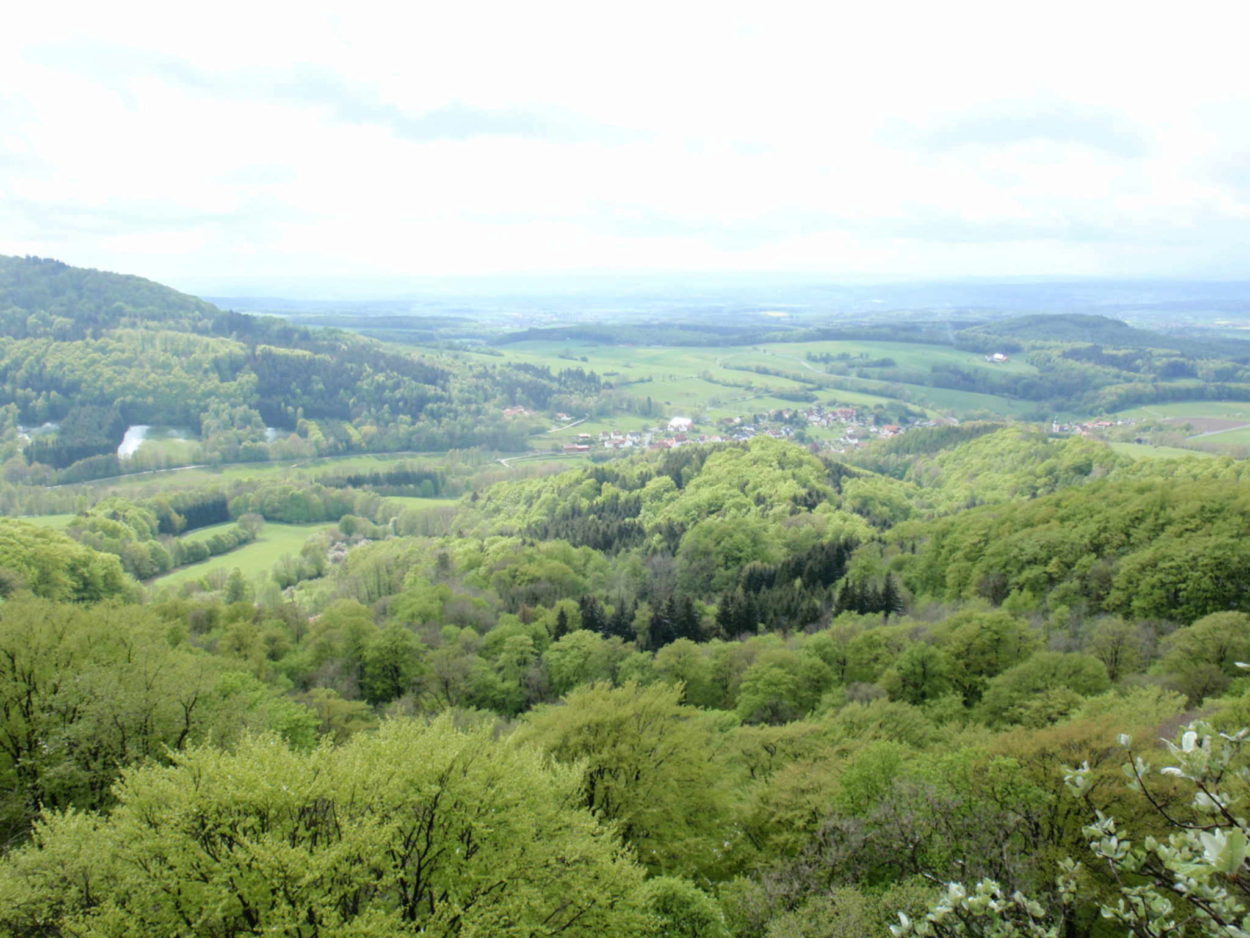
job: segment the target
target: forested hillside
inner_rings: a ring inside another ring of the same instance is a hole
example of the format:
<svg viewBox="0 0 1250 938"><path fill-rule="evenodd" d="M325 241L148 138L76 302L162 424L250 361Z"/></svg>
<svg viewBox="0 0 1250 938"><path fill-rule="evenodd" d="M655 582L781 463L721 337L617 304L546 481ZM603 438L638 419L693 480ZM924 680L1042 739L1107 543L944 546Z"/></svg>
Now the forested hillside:
<svg viewBox="0 0 1250 938"><path fill-rule="evenodd" d="M125 469L116 454L128 426L170 426L199 439L200 462L229 462L350 452L453 449L481 445L504 450L524 450L532 422L504 419L502 407L569 408L597 389L593 375L475 362L387 345L343 331L293 326L280 319L231 313L141 278L80 269L40 258L0 258L0 437L11 478L69 482L116 474Z"/></svg>
<svg viewBox="0 0 1250 938"><path fill-rule="evenodd" d="M1228 459L1132 461L1095 441L987 424L917 430L840 459L772 438L681 448L502 481L480 474L455 507L405 508L378 490L451 491L454 477L429 469L206 485L103 498L77 509L60 533L12 520L0 532L0 818L10 850L0 866L0 928L12 934L241 933L258 927L303 934L579 934L752 936L915 934L1112 935L1151 916L1168 900L1193 935L1246 902L1240 882L1239 814L1247 762L1239 741L1199 727L1170 750L1154 742L1198 715L1225 732L1250 722L1250 598L1244 463ZM163 588L150 578L190 552L235 551L275 523L335 523L273 569ZM1186 826L1213 804L1228 807L1203 830L1232 852L1187 854ZM1101 813L1147 844L1118 854ZM1222 894L1204 905L1177 893L1175 875ZM1197 745L1222 760L1219 780L1187 756ZM1153 850L1175 831L1175 854Z"/></svg>
<svg viewBox="0 0 1250 938"><path fill-rule="evenodd" d="M0 551L0 934L627 935L795 938L883 934L1028 936L1223 935L1250 915L1245 725L1250 724L1250 580L1248 463L1227 456L1171 459L1150 443L1187 416L1082 425L1003 422L1021 407L1076 410L1131 400L1222 398L1212 432L1240 432L1238 396L1250 385L1237 343L1216 350L1091 316L934 324L913 321L887 338L880 323L759 332L671 327L666 349L646 327L583 329L569 346L517 340L434 352L224 311L149 282L28 258L0 263L2 505ZM143 476L117 452L139 423L187 428L164 445L208 465ZM1112 447L1093 435L1111 429L1138 442Z"/></svg>

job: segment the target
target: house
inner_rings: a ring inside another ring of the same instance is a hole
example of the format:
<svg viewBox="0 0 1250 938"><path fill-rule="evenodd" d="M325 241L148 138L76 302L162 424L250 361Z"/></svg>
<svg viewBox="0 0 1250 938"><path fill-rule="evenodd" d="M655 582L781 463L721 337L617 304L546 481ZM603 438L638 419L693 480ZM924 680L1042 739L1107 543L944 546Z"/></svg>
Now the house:
<svg viewBox="0 0 1250 938"><path fill-rule="evenodd" d="M693 428L693 420L687 417L675 416L668 423L668 430L674 432L687 432Z"/></svg>

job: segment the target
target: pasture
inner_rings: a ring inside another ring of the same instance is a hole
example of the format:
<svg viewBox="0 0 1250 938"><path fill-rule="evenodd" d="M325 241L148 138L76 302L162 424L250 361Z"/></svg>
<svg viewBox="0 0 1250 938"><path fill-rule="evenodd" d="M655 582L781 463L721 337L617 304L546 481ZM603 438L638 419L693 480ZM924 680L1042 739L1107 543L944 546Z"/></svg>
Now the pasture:
<svg viewBox="0 0 1250 938"><path fill-rule="evenodd" d="M1146 405L1119 412L1114 416L1168 425L1188 434L1187 441L1196 447L1216 452L1227 451L1234 455L1245 455L1239 451L1250 446L1250 402L1238 401L1189 401Z"/></svg>
<svg viewBox="0 0 1250 938"><path fill-rule="evenodd" d="M662 417L689 416L704 423L802 405L789 395L811 392L825 407L842 404L864 408L904 400L934 417L946 414L982 413L1016 417L1035 409L1037 405L994 395L826 373L825 365L806 356L861 356L845 363L854 368L870 360L891 359L897 368L928 373L934 365L955 366L969 372L1032 374L1037 370L1025 362L1012 360L1002 364L989 364L982 355L946 347L908 343L833 341L764 344L735 347L632 346L530 341L503 346L506 358L550 368L554 372L574 366L592 370L617 386L616 393L642 402L649 398L658 416L642 423L653 424ZM607 426L583 427L581 432L597 433L599 429L633 429L622 416Z"/></svg>
<svg viewBox="0 0 1250 938"><path fill-rule="evenodd" d="M1179 418L1208 418L1234 420L1250 423L1250 402L1240 401L1186 401L1180 402L1143 405L1118 412L1115 416L1123 418L1130 418L1160 420L1171 420Z"/></svg>
<svg viewBox="0 0 1250 938"><path fill-rule="evenodd" d="M336 528L333 524L318 524L302 525L267 523L261 531L256 540L233 551L193 564L182 567L146 582L151 588L178 587L185 583L195 581L217 570L229 571L236 567L253 575L266 574L283 555L296 554L307 540L320 531ZM227 524L200 529L186 536L200 535L207 537Z"/></svg>
<svg viewBox="0 0 1250 938"><path fill-rule="evenodd" d="M72 513L63 513L61 514L56 514L36 516L22 516L17 519L43 527L59 530L63 530L76 515Z"/></svg>
<svg viewBox="0 0 1250 938"><path fill-rule="evenodd" d="M1115 452L1129 457L1136 460L1147 459L1214 458L1216 454L1203 450L1196 450L1177 447L1163 446L1122 442L1113 442L1108 444Z"/></svg>

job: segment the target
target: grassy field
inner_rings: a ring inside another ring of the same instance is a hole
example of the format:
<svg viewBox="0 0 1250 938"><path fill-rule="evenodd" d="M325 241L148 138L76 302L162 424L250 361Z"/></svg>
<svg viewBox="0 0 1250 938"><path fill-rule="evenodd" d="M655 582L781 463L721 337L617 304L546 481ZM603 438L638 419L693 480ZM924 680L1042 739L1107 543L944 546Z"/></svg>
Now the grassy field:
<svg viewBox="0 0 1250 938"><path fill-rule="evenodd" d="M1146 405L1122 411L1116 414L1117 417L1160 420L1191 417L1196 418L1241 419L1250 422L1250 402L1238 401L1189 401Z"/></svg>
<svg viewBox="0 0 1250 938"><path fill-rule="evenodd" d="M199 563L182 567L147 582L151 587L180 586L184 583L197 580L218 569L228 571L237 567L253 578L267 573L279 558L287 554L296 554L307 540L319 531L337 527L331 524L300 525L267 523L255 541L228 553L213 557ZM189 536L202 535L206 537L221 526L200 529Z"/></svg>
<svg viewBox="0 0 1250 938"><path fill-rule="evenodd" d="M986 363L982 354L963 351L947 346L893 342L826 341L822 342L767 344L759 347L770 355L789 358L818 369L824 367L819 363L808 363L805 356L809 353L820 355L865 355L871 359L891 358L899 368L927 370L934 365L954 365L967 370L1037 375L1037 369L1023 360L1012 360L999 364Z"/></svg>
<svg viewBox="0 0 1250 938"><path fill-rule="evenodd" d="M1245 456L1244 449L1250 446L1250 402L1238 401L1189 401L1147 405L1119 412L1116 417L1171 424L1181 431L1190 422L1188 442L1205 450L1228 453L1235 456Z"/></svg>
<svg viewBox="0 0 1250 938"><path fill-rule="evenodd" d="M1250 446L1250 425L1213 432L1205 433L1199 436L1189 437L1196 445L1223 447L1241 447Z"/></svg>
<svg viewBox="0 0 1250 938"><path fill-rule="evenodd" d="M1174 447L1120 442L1113 442L1108 445L1116 452L1134 459L1167 459L1196 457L1201 458L1215 458L1215 454L1211 452Z"/></svg>
<svg viewBox="0 0 1250 938"><path fill-rule="evenodd" d="M24 516L19 519L42 527L46 527L61 530L65 528L68 524L77 515L70 513L57 514L38 516Z"/></svg>
<svg viewBox="0 0 1250 938"><path fill-rule="evenodd" d="M1036 374L1034 366L1014 360L1001 365L988 364L981 355L945 347L904 343L832 341L803 343L778 343L737 347L639 347L547 342L521 342L504 347L508 358L551 368L554 372L577 364L618 383L619 392L641 401L649 397L662 416L687 416L708 421L797 406L777 393L812 392L822 404L864 407L893 402L900 389L906 399L935 416L939 413L985 412L1014 417L1037 406L993 395L866 379L845 378L861 386L856 390L814 386L801 378L835 382L840 379L826 374L822 363L809 361L806 355L864 355L871 359L891 358L899 368L928 371L935 364L955 365L970 371ZM594 427L581 431L597 433L599 429L635 429L622 418L611 427ZM756 367L780 374L757 373Z"/></svg>

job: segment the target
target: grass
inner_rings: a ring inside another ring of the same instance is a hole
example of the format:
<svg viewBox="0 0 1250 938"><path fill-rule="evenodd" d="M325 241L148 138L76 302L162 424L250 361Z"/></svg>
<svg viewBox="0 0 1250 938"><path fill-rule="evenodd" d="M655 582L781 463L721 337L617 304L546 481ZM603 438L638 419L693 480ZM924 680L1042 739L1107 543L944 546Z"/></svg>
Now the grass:
<svg viewBox="0 0 1250 938"><path fill-rule="evenodd" d="M1036 411L1040 405L1036 402L1017 400L997 395L943 388L912 386L905 386L910 389L915 400L919 402L923 401L931 407L960 414L987 412L996 416L1017 417Z"/></svg>
<svg viewBox="0 0 1250 938"><path fill-rule="evenodd" d="M1250 422L1250 402L1240 401L1186 401L1141 406L1116 413L1117 417L1158 422L1166 421L1180 430L1187 418L1198 422L1204 419ZM1189 441L1196 447L1215 452L1225 452L1235 456L1245 456L1244 449L1250 445L1250 426L1236 426L1202 433L1202 424L1196 423Z"/></svg>
<svg viewBox="0 0 1250 938"><path fill-rule="evenodd" d="M839 340L819 342L770 344L759 347L771 355L790 358L818 369L823 369L822 363L808 363L805 356L810 352L817 355L864 355L871 359L890 358L900 368L928 371L934 365L953 365L967 370L1037 375L1036 367L1022 360L1012 359L1006 363L992 364L985 361L983 355L946 346L897 342Z"/></svg>
<svg viewBox="0 0 1250 938"><path fill-rule="evenodd" d="M1196 418L1243 419L1250 422L1250 402L1238 401L1188 401L1145 405L1118 412L1117 417L1160 420L1166 419L1192 417Z"/></svg>
<svg viewBox="0 0 1250 938"><path fill-rule="evenodd" d="M1250 445L1250 428L1245 426L1211 432L1198 437L1191 438L1197 443L1225 446L1243 446Z"/></svg>
<svg viewBox="0 0 1250 938"><path fill-rule="evenodd" d="M76 515L72 513L66 513L37 516L23 516L17 519L43 527L52 528L58 530L63 530Z"/></svg>
<svg viewBox="0 0 1250 938"><path fill-rule="evenodd" d="M1122 442L1113 442L1108 445L1116 452L1134 459L1167 459L1196 457L1201 458L1214 458L1215 454L1207 451L1165 446L1159 446Z"/></svg>
<svg viewBox="0 0 1250 938"><path fill-rule="evenodd" d="M147 582L152 587L177 586L200 579L217 570L229 571L237 567L251 578L267 573L282 556L297 553L306 541L318 532L336 527L330 524L296 525L270 522L265 525L256 540L235 550L192 565L184 566ZM212 530L224 527L219 525L197 530L193 535L211 536Z"/></svg>
<svg viewBox="0 0 1250 938"><path fill-rule="evenodd" d="M956 365L970 371L1035 374L1036 368L1020 360L992 366L981 355L941 346L883 342L828 341L801 343L780 343L735 347L659 347L583 345L554 342L522 342L505 347L507 358L548 367L555 371L578 364L618 383L618 393L643 400L649 397L663 415L716 419L796 406L796 402L776 396L777 392L812 391L821 402L866 407L898 401L895 389L902 389L909 401L936 416L937 411L961 413L984 412L1015 417L1035 409L1037 405L994 395L867 379L847 379L867 383L862 390L849 391L831 387L815 387L799 378L828 379L822 364L806 360L807 353L864 355L870 359L891 358L899 368L926 371L938 364ZM633 429L638 425L620 418L614 428ZM585 357L586 362L573 362L559 356L570 353ZM752 368L766 369L780 374L757 374ZM580 432L598 432L598 427Z"/></svg>

